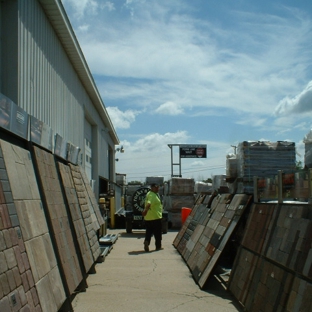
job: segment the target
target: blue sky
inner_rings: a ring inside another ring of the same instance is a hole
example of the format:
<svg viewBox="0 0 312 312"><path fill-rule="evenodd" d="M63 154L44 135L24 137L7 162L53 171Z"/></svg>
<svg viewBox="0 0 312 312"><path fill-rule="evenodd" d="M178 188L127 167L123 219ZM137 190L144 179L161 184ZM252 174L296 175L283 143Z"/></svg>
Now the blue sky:
<svg viewBox="0 0 312 312"><path fill-rule="evenodd" d="M243 141L291 141L296 143L297 160L304 162L304 138L312 129L312 0L306 0L226 0L222 1L202 0L117 0L113 1L97 0L62 0L63 4L125 152L116 154L116 172L127 174L127 182L135 180L144 181L146 176L164 176L166 180L171 178L171 151L167 144L207 144L207 159L181 159L181 172L183 177L203 180L226 172L226 156L234 151L234 146ZM174 148L174 163L179 161L177 154L178 149Z"/></svg>

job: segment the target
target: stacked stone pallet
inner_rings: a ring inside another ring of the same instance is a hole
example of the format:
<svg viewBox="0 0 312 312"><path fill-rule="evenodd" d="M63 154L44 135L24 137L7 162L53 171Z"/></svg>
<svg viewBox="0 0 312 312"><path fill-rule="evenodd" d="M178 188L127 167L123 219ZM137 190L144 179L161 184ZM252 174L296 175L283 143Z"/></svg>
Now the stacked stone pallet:
<svg viewBox="0 0 312 312"><path fill-rule="evenodd" d="M195 185L194 179L184 178L172 178L165 187L165 194L163 197L163 205L165 210L168 211L168 219L170 220L172 228L176 228L180 229L182 225L181 212L182 208L185 207L192 208L195 202L194 193L194 183Z"/></svg>
<svg viewBox="0 0 312 312"><path fill-rule="evenodd" d="M121 190L121 194L125 194L126 190L126 175L124 174L120 174L116 173L116 184L118 184L120 186Z"/></svg>
<svg viewBox="0 0 312 312"><path fill-rule="evenodd" d="M284 141L273 142L263 141L246 141L239 143L237 149L236 161L237 167L237 177L239 180L237 187L237 193L246 193L253 194L253 182L254 176L260 177L273 178L277 175L279 170L281 170L285 173L294 173L296 165L296 156L295 143Z"/></svg>
<svg viewBox="0 0 312 312"><path fill-rule="evenodd" d="M34 146L29 151L1 139L0 144L0 286L0 311L29 311L56 312L61 310L72 311L71 301L75 291L85 289L87 274L94 273L94 264L100 260L100 249L96 233L104 221L101 216L93 194L88 188L89 184L85 183L84 174L78 166L58 161L50 152Z"/></svg>
<svg viewBox="0 0 312 312"><path fill-rule="evenodd" d="M312 305L311 293L312 289L312 222L311 218L312 210L309 205L301 204L294 205L254 204L248 221L243 240L236 259L229 282L229 289L245 307L247 311L311 311Z"/></svg>

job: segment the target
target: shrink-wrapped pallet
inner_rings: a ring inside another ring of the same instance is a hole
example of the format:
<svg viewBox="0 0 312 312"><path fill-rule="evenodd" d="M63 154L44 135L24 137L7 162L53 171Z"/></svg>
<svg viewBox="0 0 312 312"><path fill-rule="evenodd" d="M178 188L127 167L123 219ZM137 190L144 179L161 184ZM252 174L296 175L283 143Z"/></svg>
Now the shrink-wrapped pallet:
<svg viewBox="0 0 312 312"><path fill-rule="evenodd" d="M164 181L164 177L160 176L154 176L150 177L146 177L146 185L148 186L152 184L153 183L155 183L159 185L163 185Z"/></svg>
<svg viewBox="0 0 312 312"><path fill-rule="evenodd" d="M237 152L238 168L238 177L243 178L243 181L247 181L252 182L254 176L261 177L270 177L276 175L280 169L285 173L294 172L296 165L296 158L295 143L284 141L273 142L265 141L245 141L238 144Z"/></svg>
<svg viewBox="0 0 312 312"><path fill-rule="evenodd" d="M123 186L124 185L126 185L126 175L124 174L120 174L116 173L116 183Z"/></svg>
<svg viewBox="0 0 312 312"><path fill-rule="evenodd" d="M226 160L226 176L229 178L237 178L237 165L238 161L237 160L237 156L234 154L229 154L231 155L227 155Z"/></svg>
<svg viewBox="0 0 312 312"><path fill-rule="evenodd" d="M194 188L195 182L193 178L173 178L169 181L168 186L168 194L171 195L187 195L194 194Z"/></svg>
<svg viewBox="0 0 312 312"><path fill-rule="evenodd" d="M180 196L172 195L168 195L163 197L163 205L164 209L168 211L177 213L181 213L182 206L183 207L187 207L191 208L193 207L195 203L195 199L194 195L188 195Z"/></svg>
<svg viewBox="0 0 312 312"><path fill-rule="evenodd" d="M212 189L217 191L218 190L223 187L223 188L227 188L226 176L224 175L215 175L214 177L213 175L212 184Z"/></svg>
<svg viewBox="0 0 312 312"><path fill-rule="evenodd" d="M201 194L199 193L206 194L211 194L212 190L212 183L208 183L197 181L196 183L195 181L194 192L194 193Z"/></svg>

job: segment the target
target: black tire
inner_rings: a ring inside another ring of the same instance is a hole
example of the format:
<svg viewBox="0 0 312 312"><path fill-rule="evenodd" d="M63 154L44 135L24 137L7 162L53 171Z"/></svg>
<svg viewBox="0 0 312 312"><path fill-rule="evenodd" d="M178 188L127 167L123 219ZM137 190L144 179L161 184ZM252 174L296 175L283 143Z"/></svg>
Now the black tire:
<svg viewBox="0 0 312 312"><path fill-rule="evenodd" d="M126 221L126 232L128 233L132 233L132 222L130 221Z"/></svg>
<svg viewBox="0 0 312 312"><path fill-rule="evenodd" d="M165 234L168 232L168 221L164 222L162 224L162 233Z"/></svg>

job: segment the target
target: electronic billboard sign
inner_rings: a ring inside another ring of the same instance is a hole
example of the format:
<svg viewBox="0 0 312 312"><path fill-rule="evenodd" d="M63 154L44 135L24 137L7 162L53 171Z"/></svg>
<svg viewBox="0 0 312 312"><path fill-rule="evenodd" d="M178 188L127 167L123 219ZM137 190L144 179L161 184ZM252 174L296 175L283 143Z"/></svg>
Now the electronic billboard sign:
<svg viewBox="0 0 312 312"><path fill-rule="evenodd" d="M206 145L193 145L181 144L179 145L180 153L180 158L207 158L207 155L206 151L207 147Z"/></svg>

